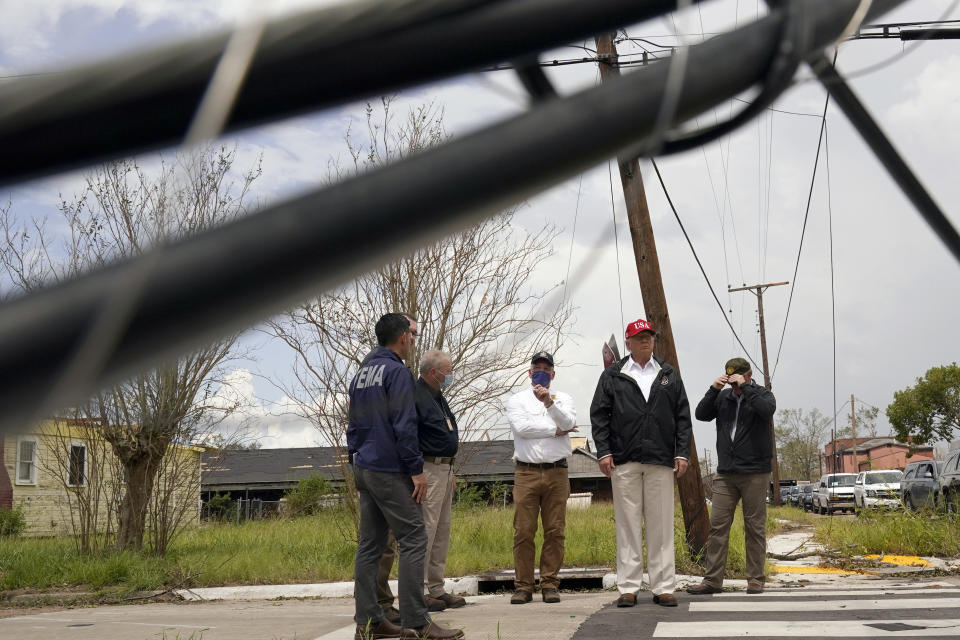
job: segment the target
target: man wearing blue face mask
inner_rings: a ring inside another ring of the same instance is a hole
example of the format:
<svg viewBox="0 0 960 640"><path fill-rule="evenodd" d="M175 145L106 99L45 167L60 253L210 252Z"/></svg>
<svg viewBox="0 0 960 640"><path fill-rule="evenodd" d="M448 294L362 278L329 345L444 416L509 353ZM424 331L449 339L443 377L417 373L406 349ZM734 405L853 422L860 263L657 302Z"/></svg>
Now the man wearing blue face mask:
<svg viewBox="0 0 960 640"><path fill-rule="evenodd" d="M563 562L566 501L569 495L567 459L571 452L569 433L577 430L572 396L550 387L555 376L553 355L543 350L533 356L528 374L532 385L511 397L507 406L507 415L514 437L516 468L513 494L515 511L514 527L515 590L510 604L523 604L531 601L534 587L534 572L535 538L539 516L542 520L544 532L540 561L541 593L545 603L559 602L559 571Z"/></svg>
<svg viewBox="0 0 960 640"><path fill-rule="evenodd" d="M420 362L420 376L415 389L415 399L418 423L419 442L424 461L423 470L427 480L427 492L422 504L423 517L428 539L424 567L424 586L426 603L430 612L465 606L466 602L464 598L444 592L444 574L449 544L451 525L451 507L455 484L453 464L458 448L458 430L456 420L442 392L453 384L454 378L450 355L438 350L428 350L422 356Z"/></svg>

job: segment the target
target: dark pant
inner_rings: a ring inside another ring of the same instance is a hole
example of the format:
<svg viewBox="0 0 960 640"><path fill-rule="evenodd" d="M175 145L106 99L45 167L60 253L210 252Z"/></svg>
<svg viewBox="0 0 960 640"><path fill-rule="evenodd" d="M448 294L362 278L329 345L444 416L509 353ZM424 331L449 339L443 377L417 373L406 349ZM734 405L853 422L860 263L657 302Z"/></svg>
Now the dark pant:
<svg viewBox="0 0 960 640"><path fill-rule="evenodd" d="M388 609L393 606L395 599L389 585L389 577L396 557L397 549L397 543L392 531L388 532L387 546L380 560L379 564L377 580L377 600L383 609Z"/></svg>
<svg viewBox="0 0 960 640"><path fill-rule="evenodd" d="M514 495L514 537L515 589L532 592L534 587L535 538L539 515L543 526L543 542L540 558L540 575L541 587L557 588L560 582L559 575L564 555L566 501L569 496L568 468L563 467L541 469L518 466L515 472Z"/></svg>
<svg viewBox="0 0 960 640"><path fill-rule="evenodd" d="M742 503L745 536L746 576L749 581L764 583L766 506L765 500L770 474L765 473L747 474L717 474L713 480L713 493L711 515L711 527L705 551L706 571L703 579L712 586L720 588L724 579L729 543L729 534L738 501Z"/></svg>
<svg viewBox="0 0 960 640"><path fill-rule="evenodd" d="M383 610L377 600L377 579L380 562L387 545L388 532L392 530L397 540L399 556L398 583L398 598L403 628L420 627L430 622L423 594L424 563L427 539L420 506L412 497L413 485L410 475L380 472L354 467L356 486L359 493L360 527L355 563L355 620L358 625L375 624L384 618Z"/></svg>

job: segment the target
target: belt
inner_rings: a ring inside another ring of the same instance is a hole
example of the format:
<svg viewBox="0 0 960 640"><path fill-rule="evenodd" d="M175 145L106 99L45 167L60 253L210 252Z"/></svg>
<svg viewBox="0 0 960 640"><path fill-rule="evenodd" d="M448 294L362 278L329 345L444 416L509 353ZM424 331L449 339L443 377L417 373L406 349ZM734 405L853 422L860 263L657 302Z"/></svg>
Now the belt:
<svg viewBox="0 0 960 640"><path fill-rule="evenodd" d="M430 462L436 464L453 464L455 457L444 457L430 456L424 455L422 459L426 462Z"/></svg>
<svg viewBox="0 0 960 640"><path fill-rule="evenodd" d="M516 465L519 467L536 468L541 469L562 468L566 468L568 464L566 459L562 459L555 462L543 463L530 463L519 460L516 460Z"/></svg>

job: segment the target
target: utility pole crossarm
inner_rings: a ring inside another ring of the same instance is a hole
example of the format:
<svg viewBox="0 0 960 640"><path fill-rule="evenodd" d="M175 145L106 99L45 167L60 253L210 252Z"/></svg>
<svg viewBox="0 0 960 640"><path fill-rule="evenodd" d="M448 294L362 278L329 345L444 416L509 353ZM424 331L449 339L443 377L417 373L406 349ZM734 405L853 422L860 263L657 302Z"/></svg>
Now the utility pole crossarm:
<svg viewBox="0 0 960 640"><path fill-rule="evenodd" d="M764 290L768 287L786 285L790 283L788 281L774 283L760 284L748 286L744 286L736 288L730 288L728 285L728 292L733 293L731 292L746 291L744 290L757 291Z"/></svg>

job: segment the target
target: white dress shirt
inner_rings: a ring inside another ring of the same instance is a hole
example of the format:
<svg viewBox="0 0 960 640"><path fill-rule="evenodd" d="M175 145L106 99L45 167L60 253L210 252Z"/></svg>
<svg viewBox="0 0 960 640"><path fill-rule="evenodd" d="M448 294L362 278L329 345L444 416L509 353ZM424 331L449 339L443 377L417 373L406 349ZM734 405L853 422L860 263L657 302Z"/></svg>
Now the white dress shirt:
<svg viewBox="0 0 960 640"><path fill-rule="evenodd" d="M631 356L622 368L621 372L628 375L636 381L643 395L644 399L649 401L651 387L654 381L658 376L661 370L659 363L651 356L646 365L641 365Z"/></svg>
<svg viewBox="0 0 960 640"><path fill-rule="evenodd" d="M534 396L532 386L512 396L507 403L507 416L514 437L515 459L529 463L548 463L566 459L571 453L571 444L568 432L576 427L574 406L572 398L569 394L551 389L552 405L548 408ZM555 435L558 429L565 432L561 435Z"/></svg>

